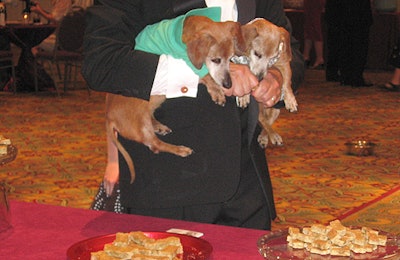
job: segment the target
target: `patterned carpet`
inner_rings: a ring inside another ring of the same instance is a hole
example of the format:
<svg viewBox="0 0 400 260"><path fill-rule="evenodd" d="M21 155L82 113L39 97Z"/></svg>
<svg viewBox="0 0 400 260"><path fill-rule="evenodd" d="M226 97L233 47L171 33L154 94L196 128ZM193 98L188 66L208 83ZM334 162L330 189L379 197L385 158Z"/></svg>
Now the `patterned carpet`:
<svg viewBox="0 0 400 260"><path fill-rule="evenodd" d="M324 76L323 71L307 71L305 83L298 94L299 112L294 115L284 111L275 126L286 142L284 147L268 148L267 155L272 174L278 212L282 220L277 226L319 222L325 224L334 219L338 218L348 225L365 225L400 234L400 211L399 192L390 194L386 199L383 195L399 187L400 173L400 156L399 152L400 136L400 94L383 91L376 87L368 88L354 88L323 82ZM369 140L376 143L375 156L363 157L350 156L346 154L345 142L358 139ZM390 77L387 73L370 73L366 74L367 79L375 83L384 82ZM360 213L356 210L368 203Z"/></svg>
<svg viewBox="0 0 400 260"><path fill-rule="evenodd" d="M291 225L305 225L317 222L325 224L338 217L347 225L367 225L400 235L400 150L400 94L385 92L377 88L352 88L324 82L322 71L307 71L305 83L298 94L299 110L295 115L283 110L275 126L284 139L284 147L268 147L266 151L272 176L279 220L274 223L273 230ZM0 167L0 180L5 182L10 191L9 198L19 200L81 208L88 208L96 192L104 171L106 146L104 126L104 94L93 92L89 95L83 86L68 92L60 98L51 93L20 93L16 95L0 92L0 133L10 138L19 151L16 161ZM374 156L364 157L348 156L344 142L362 138L377 143ZM369 72L366 76L371 82L384 83L391 75L387 72Z"/></svg>

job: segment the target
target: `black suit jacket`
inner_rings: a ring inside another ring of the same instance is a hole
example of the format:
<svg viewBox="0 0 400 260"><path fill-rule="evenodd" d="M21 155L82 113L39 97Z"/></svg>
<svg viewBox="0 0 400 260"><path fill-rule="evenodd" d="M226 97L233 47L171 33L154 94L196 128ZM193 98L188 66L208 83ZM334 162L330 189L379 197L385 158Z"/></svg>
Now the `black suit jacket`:
<svg viewBox="0 0 400 260"><path fill-rule="evenodd" d="M123 144L133 156L137 176L133 185L129 184L129 172L125 162L120 155L120 182L123 204L128 207L136 208L159 207L172 207L208 203L216 203L226 201L234 194L240 180L241 137L240 110L236 107L235 98L228 98L224 108L213 103L204 86L200 85L197 99L183 98L168 99L156 113L156 118L173 129L173 133L161 138L170 143L189 146L196 152L185 159L166 153L155 155L142 145L120 138ZM84 43L85 57L82 72L92 89L148 99L159 56L133 50L134 38L147 24L154 23L170 15L176 1L168 0L153 1L149 0L102 0L103 6L94 6L88 10L87 30ZM248 145L259 179L270 208L271 218L276 217L270 178L264 152L257 143L257 137L260 130L257 124L258 108L257 103L253 100L250 105L247 125ZM283 12L281 0L257 0L257 16L266 18L290 30L290 25ZM297 41L293 40L293 84L298 87L303 78L303 63L297 47Z"/></svg>

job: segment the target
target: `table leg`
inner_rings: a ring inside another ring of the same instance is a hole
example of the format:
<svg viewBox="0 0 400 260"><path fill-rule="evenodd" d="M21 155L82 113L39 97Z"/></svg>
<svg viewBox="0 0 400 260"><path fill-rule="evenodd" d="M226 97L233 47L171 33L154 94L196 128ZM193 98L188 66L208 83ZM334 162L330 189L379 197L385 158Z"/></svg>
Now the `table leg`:
<svg viewBox="0 0 400 260"><path fill-rule="evenodd" d="M18 91L28 91L30 92L43 90L48 89L55 89L55 84L53 80L47 73L41 64L37 64L37 72L36 72L38 83L38 90L35 90L35 79L34 62L36 62L34 57L30 50L26 50L22 49L20 57L16 69L16 81L15 81Z"/></svg>

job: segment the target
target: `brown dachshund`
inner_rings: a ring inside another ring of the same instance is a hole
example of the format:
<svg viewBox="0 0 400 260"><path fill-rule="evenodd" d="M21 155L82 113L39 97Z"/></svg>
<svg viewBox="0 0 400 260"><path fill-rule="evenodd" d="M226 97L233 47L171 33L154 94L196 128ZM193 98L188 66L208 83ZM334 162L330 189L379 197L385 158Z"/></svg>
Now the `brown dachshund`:
<svg viewBox="0 0 400 260"><path fill-rule="evenodd" d="M246 55L248 57L250 70L260 79L264 77L270 67L274 67L280 71L283 77L282 90L284 97L285 107L291 112L296 112L298 105L292 90L291 83L292 73L290 63L292 57L289 32L283 28L279 27L264 19L258 18L241 27L242 31L247 46ZM268 143L269 138L273 144L282 145L282 138L273 130L272 125L279 115L280 110L273 108L267 108L260 104L259 122L263 128L263 130L258 138L259 143L264 149ZM239 105L245 108L250 100L249 95L239 98Z"/></svg>

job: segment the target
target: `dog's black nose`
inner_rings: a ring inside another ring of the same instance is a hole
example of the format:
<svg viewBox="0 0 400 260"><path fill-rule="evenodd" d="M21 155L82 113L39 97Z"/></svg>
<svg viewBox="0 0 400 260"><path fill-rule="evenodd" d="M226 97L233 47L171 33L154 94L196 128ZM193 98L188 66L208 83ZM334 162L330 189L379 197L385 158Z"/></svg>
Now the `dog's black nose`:
<svg viewBox="0 0 400 260"><path fill-rule="evenodd" d="M231 78L229 75L227 75L222 83L223 87L228 89L232 87L232 83Z"/></svg>
<svg viewBox="0 0 400 260"><path fill-rule="evenodd" d="M264 76L264 74L263 73L259 73L257 76L259 82L263 80Z"/></svg>

